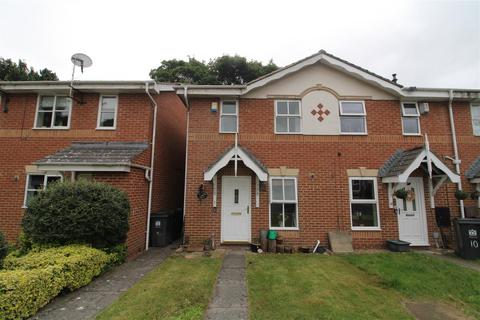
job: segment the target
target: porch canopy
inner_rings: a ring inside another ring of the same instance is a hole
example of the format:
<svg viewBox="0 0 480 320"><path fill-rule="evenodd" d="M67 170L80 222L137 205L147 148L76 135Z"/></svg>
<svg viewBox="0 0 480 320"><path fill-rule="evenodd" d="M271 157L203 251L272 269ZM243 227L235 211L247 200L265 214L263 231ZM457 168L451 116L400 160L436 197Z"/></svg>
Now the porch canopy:
<svg viewBox="0 0 480 320"><path fill-rule="evenodd" d="M236 169L236 161L242 161L246 167L250 168L257 176L259 180L263 182L267 181L268 177L268 172L266 167L251 153L246 149L240 146L233 146L226 150L215 162L210 165L204 173L204 181L212 181L217 172L229 164L230 161L234 161Z"/></svg>
<svg viewBox="0 0 480 320"><path fill-rule="evenodd" d="M379 171L379 175L382 179L382 183L388 183L389 187L388 191L390 207L393 207L393 194L398 184L406 183L411 174L417 169L421 167L428 177L431 207L435 208L434 197L440 186L448 180L454 183L460 183L460 176L455 173L432 152L426 142L425 146L421 146L407 150L399 149L393 154Z"/></svg>
<svg viewBox="0 0 480 320"><path fill-rule="evenodd" d="M130 168L136 165L132 163L133 159L148 148L147 142L80 142L73 143L70 147L66 148L35 162L38 170L47 171L67 171L84 172L89 171L130 172Z"/></svg>
<svg viewBox="0 0 480 320"><path fill-rule="evenodd" d="M465 173L466 178L472 183L475 184L480 184L480 156L476 159L475 159L471 166L469 168Z"/></svg>

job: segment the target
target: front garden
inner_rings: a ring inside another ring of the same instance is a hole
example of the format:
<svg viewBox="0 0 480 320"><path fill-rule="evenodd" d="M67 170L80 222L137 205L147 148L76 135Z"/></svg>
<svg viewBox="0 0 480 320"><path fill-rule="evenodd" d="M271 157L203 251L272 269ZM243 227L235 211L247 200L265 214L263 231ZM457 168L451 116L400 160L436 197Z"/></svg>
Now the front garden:
<svg viewBox="0 0 480 320"><path fill-rule="evenodd" d="M124 261L126 253L124 244L128 229L129 204L126 194L111 186L87 181L55 183L33 197L29 202L22 223L23 232L16 246L7 247L2 234L0 234L0 319L23 319L31 316L63 291L71 291L86 285L111 267Z"/></svg>

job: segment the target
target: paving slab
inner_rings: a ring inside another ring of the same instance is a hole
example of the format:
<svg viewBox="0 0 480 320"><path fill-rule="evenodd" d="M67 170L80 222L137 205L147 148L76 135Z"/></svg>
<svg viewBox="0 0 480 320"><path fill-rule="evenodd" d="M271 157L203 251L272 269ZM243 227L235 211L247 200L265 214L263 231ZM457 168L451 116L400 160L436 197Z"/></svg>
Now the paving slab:
<svg viewBox="0 0 480 320"><path fill-rule="evenodd" d="M93 281L88 285L70 293L60 295L39 311L31 320L81 320L94 319L99 312L112 303L124 292L128 289L145 275L166 259L174 250L175 244L164 248L151 248L133 260L114 268Z"/></svg>
<svg viewBox="0 0 480 320"><path fill-rule="evenodd" d="M222 266L217 278L216 286L213 297L206 312L205 319L210 320L237 320L248 319L248 299L246 283L246 273L245 250L228 250L224 258Z"/></svg>

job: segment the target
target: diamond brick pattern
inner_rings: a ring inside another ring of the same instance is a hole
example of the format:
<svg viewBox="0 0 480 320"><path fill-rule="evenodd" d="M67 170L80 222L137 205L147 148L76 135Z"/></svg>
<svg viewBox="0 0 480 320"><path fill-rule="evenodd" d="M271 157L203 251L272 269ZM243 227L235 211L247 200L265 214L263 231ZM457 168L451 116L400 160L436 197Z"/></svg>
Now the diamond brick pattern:
<svg viewBox="0 0 480 320"><path fill-rule="evenodd" d="M312 109L311 113L318 121L322 122L330 113L331 112L322 105L323 104L318 104L317 106Z"/></svg>

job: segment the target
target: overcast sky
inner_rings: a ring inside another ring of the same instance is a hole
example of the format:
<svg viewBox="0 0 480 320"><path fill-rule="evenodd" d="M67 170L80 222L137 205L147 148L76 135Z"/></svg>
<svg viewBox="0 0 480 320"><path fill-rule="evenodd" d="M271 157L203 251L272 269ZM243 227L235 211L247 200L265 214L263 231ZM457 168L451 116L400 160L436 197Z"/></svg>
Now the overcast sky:
<svg viewBox="0 0 480 320"><path fill-rule="evenodd" d="M480 1L324 1L246 1L146 1L142 0L116 1L98 0L94 1L0 0L0 57L24 60L36 69L47 67L55 71L61 80L69 80L71 73L70 55L77 52L87 53L93 60L94 65L76 78L84 80L148 80L149 71L166 59L186 59L189 55L201 60L208 60L223 54L237 54L265 62L271 59L281 67L323 49L342 58L389 78L396 72L400 83L409 86L469 88L480 88Z"/></svg>

